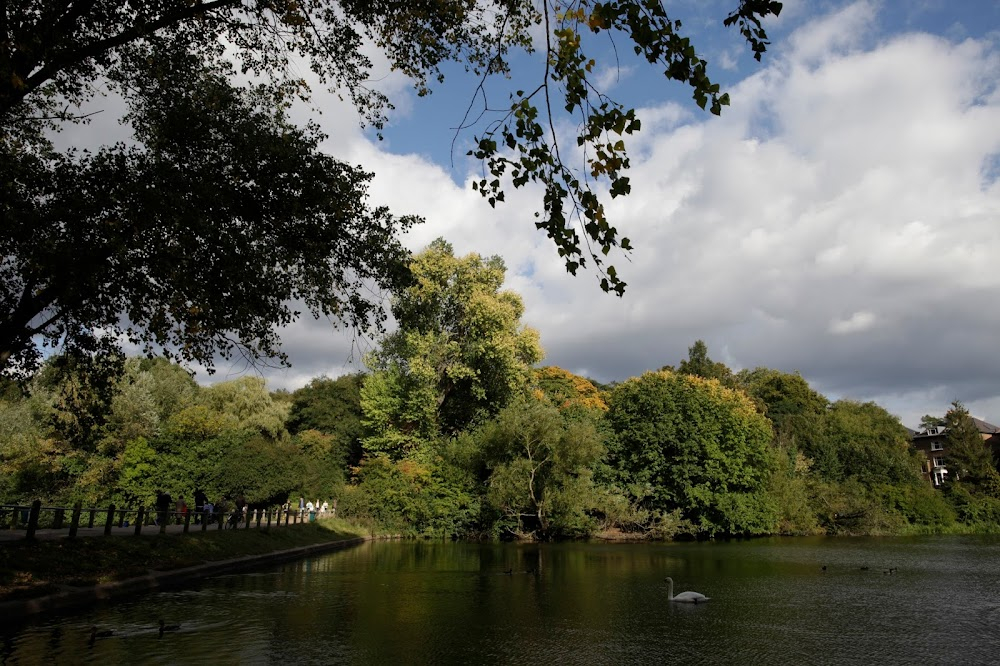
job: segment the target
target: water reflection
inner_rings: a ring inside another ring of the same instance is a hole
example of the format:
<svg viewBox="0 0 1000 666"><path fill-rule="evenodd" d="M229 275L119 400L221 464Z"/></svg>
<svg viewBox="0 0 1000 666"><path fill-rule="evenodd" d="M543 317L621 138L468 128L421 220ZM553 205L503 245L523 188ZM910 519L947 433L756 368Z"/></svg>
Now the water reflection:
<svg viewBox="0 0 1000 666"><path fill-rule="evenodd" d="M638 663L871 663L898 664L993 663L1000 652L1000 579L995 572L1000 542L992 538L943 537L906 539L797 539L695 544L544 544L495 545L412 542L373 543L261 572L217 577L194 589L148 596L63 618L51 618L6 632L2 663L72 662L194 664L459 663L563 662L573 664ZM695 589L713 598L707 605L667 604L664 576L672 575L679 589ZM180 625L180 631L159 636L158 620ZM112 637L88 641L94 626L115 632Z"/></svg>

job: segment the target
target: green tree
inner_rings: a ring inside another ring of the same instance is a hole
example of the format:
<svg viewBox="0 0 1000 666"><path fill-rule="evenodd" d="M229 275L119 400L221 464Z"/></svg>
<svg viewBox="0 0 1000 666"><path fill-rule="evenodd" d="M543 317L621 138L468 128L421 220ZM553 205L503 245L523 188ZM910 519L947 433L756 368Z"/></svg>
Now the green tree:
<svg viewBox="0 0 1000 666"><path fill-rule="evenodd" d="M242 494L248 503L264 506L275 506L283 504L288 498L292 490L299 489L304 472L304 461L297 448L290 442L276 441L254 435L245 441L229 440L221 448L222 464L215 468L213 477L210 482L221 496L234 498ZM190 484L191 493L198 482Z"/></svg>
<svg viewBox="0 0 1000 666"><path fill-rule="evenodd" d="M1000 498L1000 478L989 445L985 442L968 411L961 402L956 400L945 415L944 419L947 461L949 468L949 479L971 485L973 489Z"/></svg>
<svg viewBox="0 0 1000 666"><path fill-rule="evenodd" d="M450 436L464 429L478 414L495 414L523 391L530 377L530 366L543 357L537 332L519 323L524 310L520 296L510 291L501 291L506 268L499 257L484 259L477 254L455 257L451 245L439 239L412 260L411 269L415 282L393 298L392 309L400 330L384 338L382 345L365 360L373 372L362 388L362 407L370 434L364 441L365 450L399 456L441 433Z"/></svg>
<svg viewBox="0 0 1000 666"><path fill-rule="evenodd" d="M31 501L38 498L51 499L63 491L68 481L63 465L66 456L73 454L65 442L47 437L47 431L38 415L47 412L48 406L45 399L37 395L12 400L0 400L0 491L7 501Z"/></svg>
<svg viewBox="0 0 1000 666"><path fill-rule="evenodd" d="M805 463L809 469L815 467L822 470L835 466L833 453L823 435L828 401L824 396L812 389L803 377L797 373L787 373L767 368L759 367L752 370L741 370L734 378L735 385L748 394L772 423L775 435L775 443L785 454L788 469L801 469L802 461L796 461L800 453L807 457Z"/></svg>
<svg viewBox="0 0 1000 666"><path fill-rule="evenodd" d="M154 506L156 491L159 489L157 485L157 459L156 452L144 437L139 437L126 443L120 459L119 474L116 485L117 495L116 499L129 506L143 505L147 507Z"/></svg>
<svg viewBox="0 0 1000 666"><path fill-rule="evenodd" d="M339 456L341 464L356 465L360 460L362 453L361 445L362 429L361 389L365 377L364 373L355 373L332 379L325 377L314 378L308 385L293 392L291 396L291 406L287 422L288 431L294 434L309 430L313 430L332 436L336 443L334 456Z"/></svg>
<svg viewBox="0 0 1000 666"><path fill-rule="evenodd" d="M770 424L744 393L723 387L718 381L684 374L661 371L648 373L620 384L612 391L608 416L614 435L609 446L609 461L622 477L623 485L643 494L636 498L650 509L665 515L677 509L702 533L745 534L767 533L775 528L776 509L766 489L775 462L769 446L772 436Z"/></svg>
<svg viewBox="0 0 1000 666"><path fill-rule="evenodd" d="M157 350L211 367L216 353L228 358L236 351L252 362L263 357L284 360L275 328L297 318L297 307L355 325L381 322L380 305L367 297L373 285L385 289L405 283L405 252L395 235L409 223L396 221L387 210L366 205L366 186L370 176L319 151L323 136L316 127L294 128L285 117L285 107L257 89L234 87L231 68L207 67L200 58L156 44L136 45L127 94L135 145L118 144L90 152L55 153L45 139L35 148L20 140L22 126L0 115L0 252L6 258L0 267L0 370L14 372L32 366L40 353L33 340L87 350L100 342L112 348L120 337L151 352Z"/></svg>
<svg viewBox="0 0 1000 666"><path fill-rule="evenodd" d="M504 187L540 183L545 194L537 225L553 240L571 273L589 261L599 269L612 248L631 249L607 219L596 183L606 184L611 197L629 193L627 138L641 128L637 114L593 87L594 61L584 52L586 33L624 36L639 59L663 70L665 77L690 87L696 104L717 114L730 100L708 76L707 64L659 0L581 1L475 0L397 2L344 0L212 1L163 0L123 4L114 0L15 0L3 4L0 43L0 253L0 367L8 373L38 358L32 339L90 341L97 326L210 365L214 352L281 357L274 328L298 315L286 301L299 297L311 311L355 323L379 317L361 286L371 280L385 287L402 279L396 268L403 252L395 237L401 226L384 211L365 206L365 174L320 153L316 128L292 128L283 114L291 99L310 94L294 58L301 57L321 80L350 98L368 122L381 129L389 100L370 86L372 61L365 51L373 45L425 95L445 62L454 59L481 76L510 75L510 52L544 43L544 69L536 87L516 92L497 118L489 115L473 150L490 174L475 184L492 205L504 199ZM87 117L79 107L104 87L125 98L136 144L106 147L94 153L58 152L50 132ZM775 0L741 0L722 23L737 26L759 60L768 43L761 20L782 10ZM556 138L561 118L550 109L562 109L579 124L576 141L584 162L580 170ZM601 286L620 294L626 286L611 264L601 270ZM545 40L532 39L540 23ZM249 82L237 88L235 73Z"/></svg>
<svg viewBox="0 0 1000 666"><path fill-rule="evenodd" d="M715 379L724 385L729 386L733 384L732 372L724 363L713 361L708 355L707 345L701 340L697 340L688 351L688 358L681 361L677 369L679 373L697 376L709 379Z"/></svg>
<svg viewBox="0 0 1000 666"><path fill-rule="evenodd" d="M238 379L219 383L202 390L199 395L199 402L228 420L228 427L257 433L274 440L287 439L288 435L285 425L289 409L288 403L275 401L267 390L265 381L258 377L243 377Z"/></svg>
<svg viewBox="0 0 1000 666"><path fill-rule="evenodd" d="M474 530L474 522L479 516L480 501L472 492L468 474L435 451L422 460L410 459L394 461L383 454L370 455L363 459L357 470L357 485L345 488L340 505L342 515L358 522L396 534L445 537L465 537Z"/></svg>
<svg viewBox="0 0 1000 666"><path fill-rule="evenodd" d="M76 349L48 358L34 380L34 390L46 395L49 408L45 417L52 436L64 440L72 447L85 451L93 451L102 437L123 367L124 358L115 354L91 354Z"/></svg>
<svg viewBox="0 0 1000 666"><path fill-rule="evenodd" d="M164 422L179 411L196 403L201 388L195 381L189 372L179 365L163 357L139 359L139 371L149 374L152 380L151 394L156 403L160 422Z"/></svg>
<svg viewBox="0 0 1000 666"><path fill-rule="evenodd" d="M159 433L160 423L160 409L154 396L155 382L152 373L141 370L141 362L137 359L133 358L126 361L124 372L117 383L116 392L111 401L102 447L107 452L119 452L128 442L141 438L145 440L153 438Z"/></svg>
<svg viewBox="0 0 1000 666"><path fill-rule="evenodd" d="M485 502L501 516L497 524L498 529L519 537L532 536L543 538L587 536L598 525L593 516L603 509L603 496L593 481L593 470L604 454L604 446L593 423L585 420L567 419L555 408L533 398L514 402L467 436L462 446L468 451L470 465L486 488Z"/></svg>
<svg viewBox="0 0 1000 666"><path fill-rule="evenodd" d="M880 483L916 483L919 479L919 464L911 451L909 433L897 418L875 403L840 400L831 405L824 422L824 437L826 449L831 455L825 461L828 466L819 472L827 479L841 482L852 477L867 486Z"/></svg>
<svg viewBox="0 0 1000 666"><path fill-rule="evenodd" d="M304 430L294 435L291 440L302 456L303 472L296 489L305 496L329 498L337 497L345 484L345 469L343 452L335 437L315 430Z"/></svg>

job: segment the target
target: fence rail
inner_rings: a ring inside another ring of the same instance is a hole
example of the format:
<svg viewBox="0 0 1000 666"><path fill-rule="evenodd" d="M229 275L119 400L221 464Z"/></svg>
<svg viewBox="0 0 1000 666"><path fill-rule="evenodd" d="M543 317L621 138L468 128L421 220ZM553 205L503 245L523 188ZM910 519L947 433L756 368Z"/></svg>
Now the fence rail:
<svg viewBox="0 0 1000 666"><path fill-rule="evenodd" d="M241 513L237 511L192 512L160 511L143 506L135 507L118 507L113 504L103 507L85 508L79 503L71 507L53 506L42 506L41 501L37 500L28 505L12 504L0 504L0 534L7 535L23 531L25 539L36 539L42 529L47 536L56 536L77 537L80 529L87 529L92 536L95 528L102 529L104 535L131 533L137 536L155 530L164 533L169 525L183 526L183 534L193 529L203 531L210 529L243 529L292 525L315 519L315 513L309 514L277 507L246 509Z"/></svg>

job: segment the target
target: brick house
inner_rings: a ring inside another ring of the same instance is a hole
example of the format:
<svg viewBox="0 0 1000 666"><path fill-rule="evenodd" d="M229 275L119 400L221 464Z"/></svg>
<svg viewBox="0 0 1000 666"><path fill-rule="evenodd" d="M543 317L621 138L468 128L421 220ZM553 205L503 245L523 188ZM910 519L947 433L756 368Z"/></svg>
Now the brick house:
<svg viewBox="0 0 1000 666"><path fill-rule="evenodd" d="M947 449L946 428L942 426L937 426L914 432L912 436L912 444L915 449L924 453L926 460L923 464L922 475L936 488L942 487L949 473L947 467ZM995 457L1000 449L1000 427L993 425L975 417L971 417L973 422L983 439L984 445L990 447Z"/></svg>

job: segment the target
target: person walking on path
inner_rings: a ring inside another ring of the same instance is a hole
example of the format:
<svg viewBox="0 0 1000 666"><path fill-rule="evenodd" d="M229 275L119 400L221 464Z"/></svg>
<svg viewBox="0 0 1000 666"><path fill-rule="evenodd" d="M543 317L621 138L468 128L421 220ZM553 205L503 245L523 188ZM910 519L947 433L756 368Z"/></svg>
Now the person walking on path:
<svg viewBox="0 0 1000 666"><path fill-rule="evenodd" d="M205 493L199 488L195 490L194 496L195 512L194 520L195 524L199 524L204 518L206 499Z"/></svg>
<svg viewBox="0 0 1000 666"><path fill-rule="evenodd" d="M237 521L237 526L242 521L246 520L247 503L243 494L239 494L235 500Z"/></svg>
<svg viewBox="0 0 1000 666"><path fill-rule="evenodd" d="M161 490L157 490L155 507L156 505L157 516L156 525L165 525L168 520L168 515L171 499L169 493L166 493Z"/></svg>

